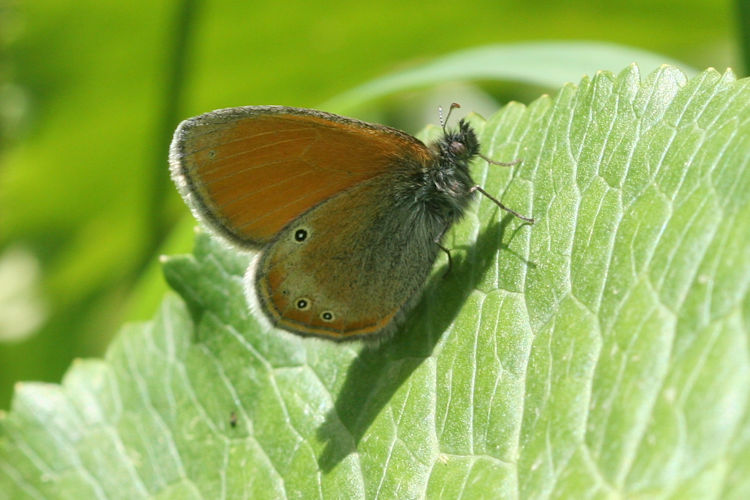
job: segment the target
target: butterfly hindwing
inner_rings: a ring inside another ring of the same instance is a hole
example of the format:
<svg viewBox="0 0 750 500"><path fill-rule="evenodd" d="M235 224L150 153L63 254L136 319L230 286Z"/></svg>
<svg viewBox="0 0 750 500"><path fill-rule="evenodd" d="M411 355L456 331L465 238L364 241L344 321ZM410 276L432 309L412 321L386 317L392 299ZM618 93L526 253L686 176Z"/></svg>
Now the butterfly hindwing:
<svg viewBox="0 0 750 500"><path fill-rule="evenodd" d="M438 250L434 240L442 229L408 219L415 216L405 203L401 209L398 203L383 196L382 182L389 182L388 177L357 186L322 203L301 216L284 228L265 251L256 270L255 289L257 300L268 317L278 326L306 335L314 335L340 340L355 336L362 337L388 331L417 295L429 274Z"/></svg>

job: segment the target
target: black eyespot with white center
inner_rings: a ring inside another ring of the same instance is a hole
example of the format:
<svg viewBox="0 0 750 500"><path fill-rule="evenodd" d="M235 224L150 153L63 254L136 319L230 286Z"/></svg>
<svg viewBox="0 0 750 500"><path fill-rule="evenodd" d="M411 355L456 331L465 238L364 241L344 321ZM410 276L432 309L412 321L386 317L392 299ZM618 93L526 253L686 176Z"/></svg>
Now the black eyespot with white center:
<svg viewBox="0 0 750 500"><path fill-rule="evenodd" d="M298 310L305 310L309 308L310 306L310 300L306 298L302 297L304 298L299 298L295 301L295 305Z"/></svg>
<svg viewBox="0 0 750 500"><path fill-rule="evenodd" d="M306 240L308 236L308 231L305 229L301 228L294 231L294 240L298 242L302 242Z"/></svg>
<svg viewBox="0 0 750 500"><path fill-rule="evenodd" d="M322 320L326 322L330 322L334 320L335 318L334 314L330 311L323 311L320 316Z"/></svg>

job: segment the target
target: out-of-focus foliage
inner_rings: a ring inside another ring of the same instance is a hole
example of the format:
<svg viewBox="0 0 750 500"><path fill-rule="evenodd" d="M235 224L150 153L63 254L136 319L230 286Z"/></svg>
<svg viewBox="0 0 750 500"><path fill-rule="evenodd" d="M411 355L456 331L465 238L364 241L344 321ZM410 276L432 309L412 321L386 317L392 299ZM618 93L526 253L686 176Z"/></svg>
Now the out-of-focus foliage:
<svg viewBox="0 0 750 500"><path fill-rule="evenodd" d="M738 58L731 5L712 1L609 2L592 8L590 3L467 2L329 2L323 12L318 4L306 2L125 2L0 1L0 259L21 257L31 271L0 282L0 296L25 297L25 320L14 320L14 338L26 334L26 341L4 342L0 331L0 408L6 407L13 381L24 379L57 380L74 356L100 355L122 319L150 317L165 289L156 264L158 254L190 249L192 220L168 181L165 149L178 119L216 108L246 104L281 104L314 107L354 87L388 73L413 68L449 52L491 44L543 39L604 40L650 50L696 67L733 65ZM546 89L483 79L481 91L461 85L397 96L358 108L357 115L410 129L434 120L434 101L460 100L466 110L489 110L508 97L528 101ZM419 117L405 125L400 119L410 115ZM601 69L620 70L619 64Z"/></svg>

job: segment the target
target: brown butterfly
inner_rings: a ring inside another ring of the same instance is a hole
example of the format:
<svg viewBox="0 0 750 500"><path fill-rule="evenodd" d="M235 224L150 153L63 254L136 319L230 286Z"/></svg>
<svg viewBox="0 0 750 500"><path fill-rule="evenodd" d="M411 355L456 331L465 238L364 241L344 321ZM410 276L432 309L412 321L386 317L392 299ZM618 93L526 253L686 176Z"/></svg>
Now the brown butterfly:
<svg viewBox="0 0 750 500"><path fill-rule="evenodd" d="M381 337L392 333L400 320L418 298L440 249L451 255L440 243L443 234L462 216L475 191L483 193L503 209L528 222L534 221L510 210L472 181L468 164L477 155L502 166L516 164L493 162L480 154L477 136L467 121L461 120L456 131L447 131L443 123L443 137L428 146L412 136L392 128L314 110L279 106L247 106L214 111L183 121L176 130L170 150L171 174L179 190L197 218L238 248L261 250L245 276L248 299L277 327L305 336L317 336L337 341Z"/></svg>

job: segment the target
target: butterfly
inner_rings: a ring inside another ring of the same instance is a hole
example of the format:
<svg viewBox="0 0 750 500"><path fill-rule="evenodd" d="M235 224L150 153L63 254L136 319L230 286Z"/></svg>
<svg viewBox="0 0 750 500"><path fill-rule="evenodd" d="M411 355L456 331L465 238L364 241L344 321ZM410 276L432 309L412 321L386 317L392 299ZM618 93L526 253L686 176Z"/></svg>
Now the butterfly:
<svg viewBox="0 0 750 500"><path fill-rule="evenodd" d="M337 341L357 339L382 339L393 333L418 298L440 251L451 254L440 242L444 234L463 214L476 192L482 193L503 209L531 224L534 220L509 209L471 180L469 164L476 156L499 165L517 164L494 162L481 154L476 133L466 120L459 120L457 130L448 130L442 117L443 137L428 145L398 129L315 110L280 106L247 106L216 110L181 122L174 135L169 156L172 179L195 216L214 232L239 249L259 251L245 276L246 294L252 308L261 312L273 326L304 336L315 336Z"/></svg>

